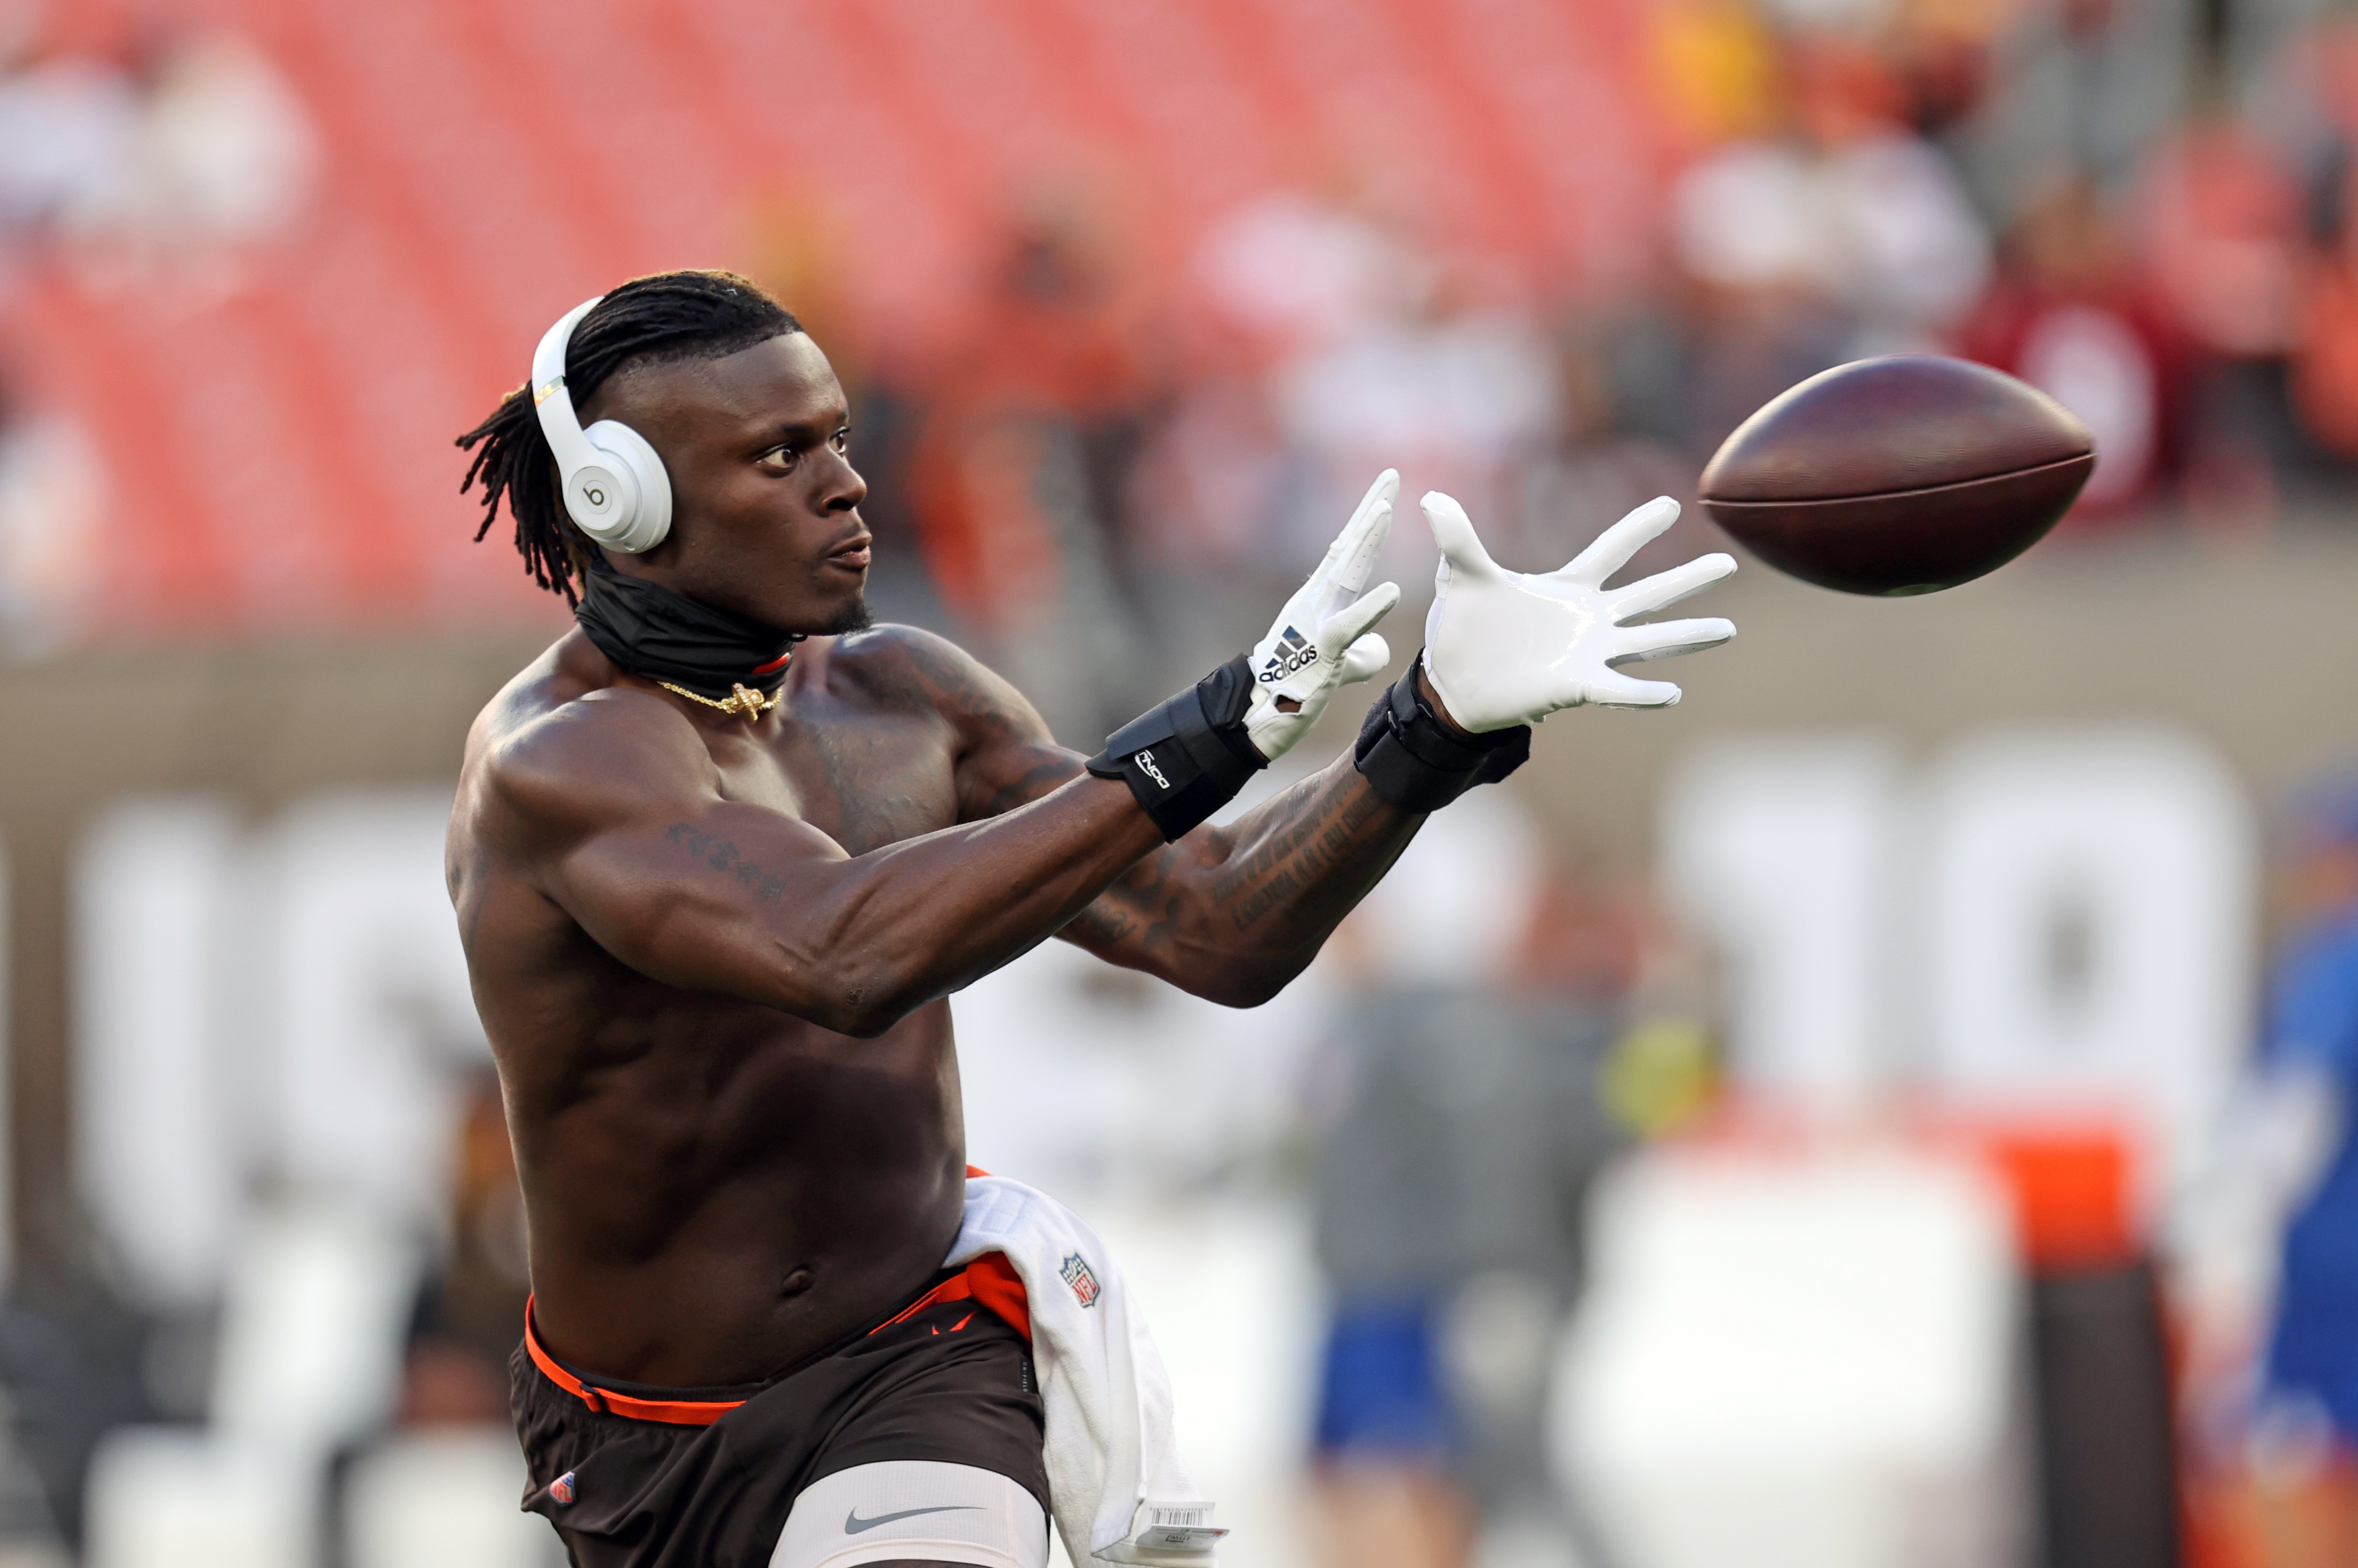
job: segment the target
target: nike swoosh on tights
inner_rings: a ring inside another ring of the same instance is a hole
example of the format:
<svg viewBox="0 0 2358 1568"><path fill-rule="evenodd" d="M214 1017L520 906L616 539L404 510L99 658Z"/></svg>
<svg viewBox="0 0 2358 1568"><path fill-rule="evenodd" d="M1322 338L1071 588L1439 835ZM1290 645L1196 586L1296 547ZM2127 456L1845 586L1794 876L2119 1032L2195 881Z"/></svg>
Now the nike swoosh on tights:
<svg viewBox="0 0 2358 1568"><path fill-rule="evenodd" d="M975 1511L980 1505L946 1505L904 1510L882 1515L868 1519L860 1519L855 1508L848 1513L844 1533L858 1533L894 1521L922 1515L945 1511Z"/></svg>

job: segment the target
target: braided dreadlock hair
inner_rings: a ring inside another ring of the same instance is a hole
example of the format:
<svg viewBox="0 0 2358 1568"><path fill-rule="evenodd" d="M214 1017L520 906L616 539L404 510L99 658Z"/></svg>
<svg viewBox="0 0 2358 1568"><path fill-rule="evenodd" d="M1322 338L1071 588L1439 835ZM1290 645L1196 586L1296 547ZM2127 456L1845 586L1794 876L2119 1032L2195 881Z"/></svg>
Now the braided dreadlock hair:
<svg viewBox="0 0 2358 1568"><path fill-rule="evenodd" d="M753 283L729 272L685 270L635 278L611 292L576 326L568 343L564 370L576 407L584 407L604 382L628 365L724 357L776 336L803 330L794 317ZM514 544L535 584L578 603L576 583L595 546L579 534L563 510L553 453L541 429L528 384L506 395L496 410L455 443L474 455L460 489L465 494L481 479L485 516L474 537L480 543L491 530L503 495L514 524Z"/></svg>

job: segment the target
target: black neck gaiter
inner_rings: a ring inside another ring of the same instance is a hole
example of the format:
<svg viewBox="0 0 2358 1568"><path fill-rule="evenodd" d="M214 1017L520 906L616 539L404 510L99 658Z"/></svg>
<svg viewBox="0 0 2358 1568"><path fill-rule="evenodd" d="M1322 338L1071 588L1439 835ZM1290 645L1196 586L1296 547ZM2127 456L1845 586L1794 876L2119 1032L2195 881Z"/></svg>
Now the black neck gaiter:
<svg viewBox="0 0 2358 1568"><path fill-rule="evenodd" d="M795 644L803 639L737 614L704 604L652 583L617 573L600 563L585 574L583 596L575 611L577 621L592 643L619 666L643 676L673 683L714 700L725 700L739 684L772 697L783 685Z"/></svg>

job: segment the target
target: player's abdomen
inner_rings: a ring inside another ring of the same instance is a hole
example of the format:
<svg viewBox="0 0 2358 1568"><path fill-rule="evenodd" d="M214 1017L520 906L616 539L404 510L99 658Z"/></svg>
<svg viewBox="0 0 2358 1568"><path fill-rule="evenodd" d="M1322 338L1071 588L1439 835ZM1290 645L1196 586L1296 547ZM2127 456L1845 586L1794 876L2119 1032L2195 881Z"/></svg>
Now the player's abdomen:
<svg viewBox="0 0 2358 1568"><path fill-rule="evenodd" d="M963 1141L954 1053L946 1003L934 1003L872 1041L839 1036L770 1010L715 1000L695 1033L675 1034L678 1014L643 1054L584 1073L577 1096L540 1116L511 1096L530 1230L536 1318L553 1353L621 1379L677 1387L757 1382L857 1330L936 1271L957 1228L963 1203Z"/></svg>

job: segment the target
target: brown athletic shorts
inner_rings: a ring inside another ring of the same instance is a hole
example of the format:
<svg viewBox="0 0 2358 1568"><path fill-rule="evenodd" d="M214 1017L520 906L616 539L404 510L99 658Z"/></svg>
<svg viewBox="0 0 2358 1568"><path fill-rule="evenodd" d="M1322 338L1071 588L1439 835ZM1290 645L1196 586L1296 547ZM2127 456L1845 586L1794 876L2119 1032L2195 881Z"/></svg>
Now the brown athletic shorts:
<svg viewBox="0 0 2358 1568"><path fill-rule="evenodd" d="M983 1468L1015 1480L1046 1509L1043 1407L1031 1359L1022 1284L995 1253L937 1281L883 1322L761 1384L732 1388L661 1390L597 1378L557 1363L537 1342L527 1311L526 1337L511 1358L512 1413L528 1466L524 1508L550 1519L577 1568L767 1568L796 1496L818 1479L860 1465L898 1460L936 1461Z"/></svg>

